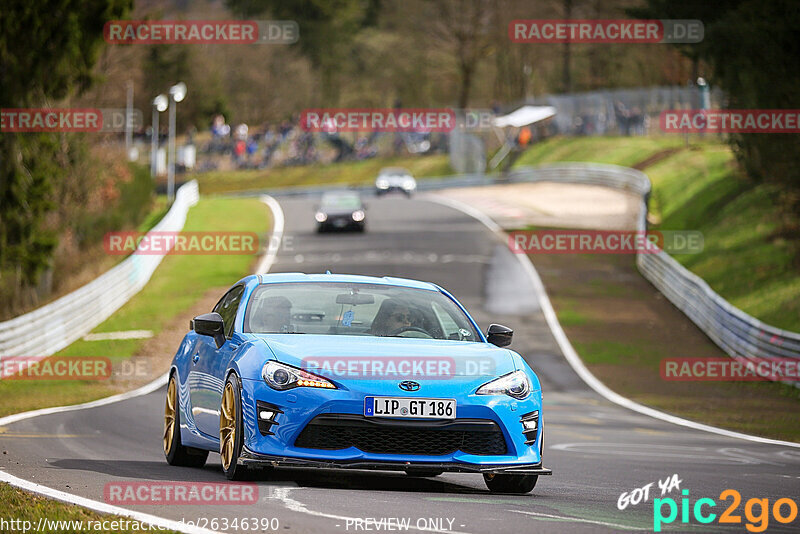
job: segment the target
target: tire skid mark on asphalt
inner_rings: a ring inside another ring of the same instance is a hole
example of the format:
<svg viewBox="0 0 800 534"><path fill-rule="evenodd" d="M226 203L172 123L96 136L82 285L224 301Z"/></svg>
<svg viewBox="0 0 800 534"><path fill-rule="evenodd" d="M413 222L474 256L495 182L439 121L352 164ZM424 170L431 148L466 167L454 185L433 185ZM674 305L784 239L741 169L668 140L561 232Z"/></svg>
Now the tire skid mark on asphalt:
<svg viewBox="0 0 800 534"><path fill-rule="evenodd" d="M598 441L602 439L601 437L588 434L576 431L568 425L561 424L555 423L548 423L547 426L548 431L553 431L559 435L564 434L574 436L579 439L590 441Z"/></svg>
<svg viewBox="0 0 800 534"><path fill-rule="evenodd" d="M284 507L293 512L320 517L343 521L363 520L363 517L356 517L333 514L309 509L305 504L291 497L290 493L295 489L286 487L278 488L270 486L267 500L279 501ZM428 532L437 532L445 534L467 534L467 533L454 530L449 530L427 529L409 525L407 530L412 530Z"/></svg>

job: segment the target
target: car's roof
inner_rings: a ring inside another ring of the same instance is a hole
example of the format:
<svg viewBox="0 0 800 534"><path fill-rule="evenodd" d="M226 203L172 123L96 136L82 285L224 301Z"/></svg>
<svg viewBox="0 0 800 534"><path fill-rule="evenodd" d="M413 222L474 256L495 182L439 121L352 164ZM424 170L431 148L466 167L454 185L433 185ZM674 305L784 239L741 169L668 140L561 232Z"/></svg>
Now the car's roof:
<svg viewBox="0 0 800 534"><path fill-rule="evenodd" d="M439 291L439 287L432 283L409 279L392 277L376 277L359 275L343 274L310 274L296 272L292 273L275 273L259 275L261 284L274 283L321 282L344 283L358 283L373 284L397 286L435 291Z"/></svg>

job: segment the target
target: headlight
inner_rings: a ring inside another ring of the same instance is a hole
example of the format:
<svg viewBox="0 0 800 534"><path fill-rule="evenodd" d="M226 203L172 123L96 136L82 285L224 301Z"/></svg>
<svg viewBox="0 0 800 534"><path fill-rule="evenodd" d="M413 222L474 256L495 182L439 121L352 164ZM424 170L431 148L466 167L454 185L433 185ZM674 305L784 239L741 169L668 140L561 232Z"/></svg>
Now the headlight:
<svg viewBox="0 0 800 534"><path fill-rule="evenodd" d="M335 385L323 378L300 369L274 361L269 361L264 366L262 372L262 376L268 385L274 389L279 390L286 390L298 387L307 387L327 389L337 389Z"/></svg>
<svg viewBox="0 0 800 534"><path fill-rule="evenodd" d="M381 180L377 180L376 185L377 188L382 189L386 189L390 186L388 180L382 179Z"/></svg>
<svg viewBox="0 0 800 534"><path fill-rule="evenodd" d="M408 190L412 190L416 188L416 182L413 180L407 180L403 182L402 187L403 189Z"/></svg>
<svg viewBox="0 0 800 534"><path fill-rule="evenodd" d="M353 221L360 222L364 220L365 218L365 212L362 210L357 210L352 213L352 217Z"/></svg>
<svg viewBox="0 0 800 534"><path fill-rule="evenodd" d="M504 394L512 397L521 400L527 397L531 390L531 383L525 372L520 370L513 372L491 381L483 385L477 390L476 394L483 395L499 395Z"/></svg>
<svg viewBox="0 0 800 534"><path fill-rule="evenodd" d="M321 212L317 212L315 215L315 220L320 223L324 222L327 220L327 216L325 213Z"/></svg>

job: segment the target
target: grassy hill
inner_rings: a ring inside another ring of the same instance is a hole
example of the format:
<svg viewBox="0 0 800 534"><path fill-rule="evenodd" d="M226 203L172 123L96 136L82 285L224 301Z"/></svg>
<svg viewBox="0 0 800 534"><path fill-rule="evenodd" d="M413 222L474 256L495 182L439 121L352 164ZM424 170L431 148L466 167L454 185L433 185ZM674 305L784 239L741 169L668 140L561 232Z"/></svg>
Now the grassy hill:
<svg viewBox="0 0 800 534"><path fill-rule="evenodd" d="M681 137L589 137L583 138L552 138L533 147L519 159L517 166L572 161L608 163L638 168L648 175L653 184L650 218L655 228L666 230L699 230L704 234L705 250L700 254L674 256L678 261L707 281L712 288L734 305L769 324L793 331L800 331L800 270L794 262L789 242L778 233L779 218L773 202L779 192L773 186L751 183L743 177L728 146L719 139L693 139L687 148Z"/></svg>

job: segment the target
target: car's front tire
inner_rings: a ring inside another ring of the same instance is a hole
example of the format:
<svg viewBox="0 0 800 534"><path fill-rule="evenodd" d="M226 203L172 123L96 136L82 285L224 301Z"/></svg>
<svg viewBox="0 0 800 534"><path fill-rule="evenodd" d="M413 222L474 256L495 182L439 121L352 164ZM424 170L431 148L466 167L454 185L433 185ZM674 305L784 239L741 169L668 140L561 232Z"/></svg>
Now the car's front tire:
<svg viewBox="0 0 800 534"><path fill-rule="evenodd" d="M247 468L238 462L242 450L244 433L243 432L241 398L241 386L236 373L231 373L226 382L223 394L220 411L220 456L224 474L230 480L244 480L247 475Z"/></svg>
<svg viewBox="0 0 800 534"><path fill-rule="evenodd" d="M497 474L484 474L484 480L489 490L493 493L506 493L521 494L528 493L534 489L538 479L538 475L519 475Z"/></svg>
<svg viewBox="0 0 800 534"><path fill-rule="evenodd" d="M202 467L207 459L208 451L186 447L182 446L180 434L180 412L178 398L177 378L173 372L169 380L165 405L164 426L162 441L163 448L167 462L173 466L196 467Z"/></svg>

